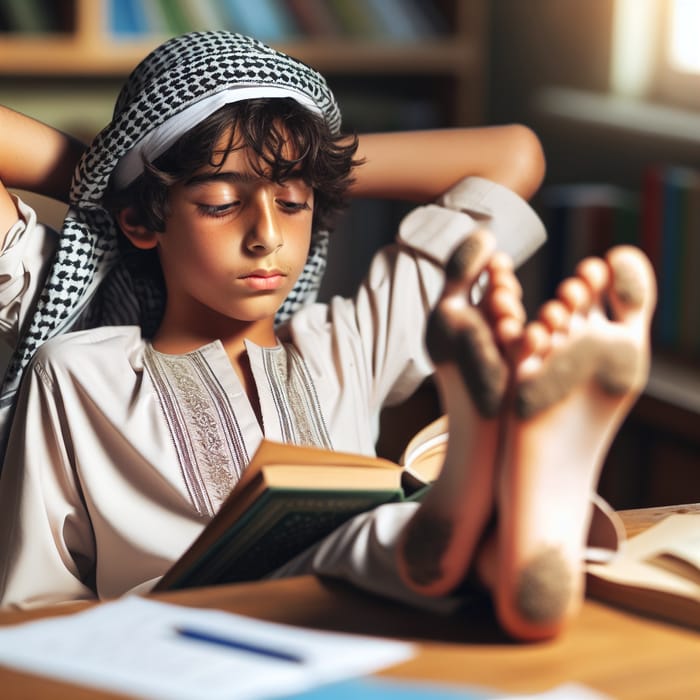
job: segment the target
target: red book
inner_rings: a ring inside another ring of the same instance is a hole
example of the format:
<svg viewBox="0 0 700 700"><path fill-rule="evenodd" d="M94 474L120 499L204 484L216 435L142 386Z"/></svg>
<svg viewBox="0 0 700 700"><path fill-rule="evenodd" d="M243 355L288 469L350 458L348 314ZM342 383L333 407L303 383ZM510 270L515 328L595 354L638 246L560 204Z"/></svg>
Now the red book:
<svg viewBox="0 0 700 700"><path fill-rule="evenodd" d="M641 228L641 247L650 259L658 280L661 266L661 249L663 229L663 216L664 168L660 166L651 166L644 173L642 192L640 230Z"/></svg>

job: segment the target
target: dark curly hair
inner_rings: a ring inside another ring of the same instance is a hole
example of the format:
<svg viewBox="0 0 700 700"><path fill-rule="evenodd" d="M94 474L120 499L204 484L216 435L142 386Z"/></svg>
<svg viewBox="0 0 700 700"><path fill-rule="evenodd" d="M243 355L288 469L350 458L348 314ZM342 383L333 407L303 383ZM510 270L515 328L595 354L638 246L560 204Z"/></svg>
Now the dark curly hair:
<svg viewBox="0 0 700 700"><path fill-rule="evenodd" d="M128 206L134 208L137 219L150 230L163 232L168 214L168 190L171 185L186 180L204 166L221 167L228 153L237 149L250 149L258 158L251 158L251 166L258 175L280 183L291 176L299 177L314 189L313 231L331 228L336 215L347 206L347 191L353 181L352 168L362 162L354 158L357 150L357 138L332 134L322 118L290 98L262 98L242 101L223 106L183 135L178 141L152 163L144 162L144 173L126 189L119 191L108 189L104 199L105 206L114 213ZM229 140L225 148L217 147L225 136Z"/></svg>

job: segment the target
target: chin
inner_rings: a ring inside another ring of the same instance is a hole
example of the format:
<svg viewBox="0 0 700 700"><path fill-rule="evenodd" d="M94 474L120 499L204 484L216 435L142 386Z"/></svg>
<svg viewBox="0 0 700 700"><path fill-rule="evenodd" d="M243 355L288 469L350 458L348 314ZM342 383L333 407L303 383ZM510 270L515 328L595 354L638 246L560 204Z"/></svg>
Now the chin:
<svg viewBox="0 0 700 700"><path fill-rule="evenodd" d="M280 305L274 304L266 304L264 307L239 309L226 315L233 319L245 323L258 323L270 319L274 320Z"/></svg>

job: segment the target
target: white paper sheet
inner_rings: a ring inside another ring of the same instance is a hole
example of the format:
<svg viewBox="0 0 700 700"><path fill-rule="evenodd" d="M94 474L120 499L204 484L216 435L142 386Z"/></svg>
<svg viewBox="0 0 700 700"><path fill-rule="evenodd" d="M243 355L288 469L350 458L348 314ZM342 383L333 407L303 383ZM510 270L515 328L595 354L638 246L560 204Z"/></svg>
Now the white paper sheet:
<svg viewBox="0 0 700 700"><path fill-rule="evenodd" d="M322 683L370 673L410 658L415 651L412 645L391 640L310 630L260 621L224 612L184 607L131 596L72 615L40 620L0 629L0 664L76 683L152 699L185 700L232 698L242 700L271 697L301 691ZM176 633L179 627L188 627L247 643L299 655L303 661L298 663L276 659L259 654L183 638Z"/></svg>

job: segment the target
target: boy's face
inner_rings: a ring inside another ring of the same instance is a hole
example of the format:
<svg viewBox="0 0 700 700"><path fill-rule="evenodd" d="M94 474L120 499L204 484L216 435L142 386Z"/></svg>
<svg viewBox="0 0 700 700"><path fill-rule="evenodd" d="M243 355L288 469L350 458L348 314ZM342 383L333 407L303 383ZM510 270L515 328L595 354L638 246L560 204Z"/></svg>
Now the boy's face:
<svg viewBox="0 0 700 700"><path fill-rule="evenodd" d="M314 199L313 189L300 179L289 179L283 185L260 178L250 166L246 150L236 150L228 153L221 168L205 167L186 182L171 187L169 199L170 210L163 233L157 234L158 249L168 292L168 306L177 309L178 313L201 322L212 315L218 321L235 320L249 323L254 322L273 323L275 313L292 289L306 262L310 245Z"/></svg>

